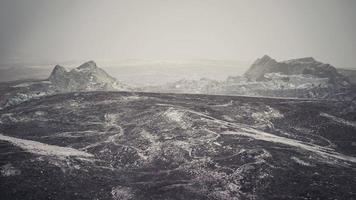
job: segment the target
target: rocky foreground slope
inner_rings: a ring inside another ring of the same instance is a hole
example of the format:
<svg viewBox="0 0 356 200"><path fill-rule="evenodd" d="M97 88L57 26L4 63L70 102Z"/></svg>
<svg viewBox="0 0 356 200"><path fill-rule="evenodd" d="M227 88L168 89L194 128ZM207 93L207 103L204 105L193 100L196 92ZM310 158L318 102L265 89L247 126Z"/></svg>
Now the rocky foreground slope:
<svg viewBox="0 0 356 200"><path fill-rule="evenodd" d="M340 102L197 95L169 94L151 94L115 92L88 92L60 94L30 100L16 106L9 106L0 111L0 197L6 199L116 199L120 200L137 199L213 199L220 200L243 199L356 199L356 169L356 105L351 102Z"/></svg>

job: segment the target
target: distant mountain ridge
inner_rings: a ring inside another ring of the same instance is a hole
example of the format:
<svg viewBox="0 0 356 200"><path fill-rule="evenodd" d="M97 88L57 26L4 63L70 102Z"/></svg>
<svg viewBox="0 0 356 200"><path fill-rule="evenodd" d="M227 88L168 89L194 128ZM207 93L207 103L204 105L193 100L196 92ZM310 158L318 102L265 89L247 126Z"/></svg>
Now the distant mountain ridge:
<svg viewBox="0 0 356 200"><path fill-rule="evenodd" d="M329 99L344 100L356 100L355 87L350 80L354 76L351 72L342 71L338 72L334 66L317 61L311 57L288 60L279 62L266 55L256 60L246 72L243 76L230 76L226 80L218 81L213 79L203 78L196 80L190 80L184 79L166 84L162 84L157 86L148 86L132 88L127 85L122 83L111 76L102 69L98 67L94 61L87 62L74 69L68 70L62 66L56 65L52 71L48 79L39 81L19 81L11 83L4 83L0 85L0 108L18 104L29 99L59 93L94 91L136 91L166 93L164 92L175 93L212 94L225 95L236 95L293 98Z"/></svg>
<svg viewBox="0 0 356 200"><path fill-rule="evenodd" d="M230 76L224 81L218 81L202 79L196 81L182 80L162 86L156 87L146 88L146 91L163 92L194 93L229 95L267 96L272 97L313 98L321 98L325 99L334 98L348 98L350 92L351 84L347 77L339 73L334 66L317 61L311 57L295 59L279 62L266 55L261 58L257 59L245 73L243 76Z"/></svg>
<svg viewBox="0 0 356 200"><path fill-rule="evenodd" d="M245 73L244 76L250 80L259 81L264 80L265 74L270 73L279 73L287 75L295 75L300 74L307 75L311 75L318 78L328 78L331 83L338 83L343 85L347 85L348 81L346 77L339 73L335 67L329 64L327 64L317 61L313 57L308 57L278 62L267 55L266 55L261 58L257 59Z"/></svg>

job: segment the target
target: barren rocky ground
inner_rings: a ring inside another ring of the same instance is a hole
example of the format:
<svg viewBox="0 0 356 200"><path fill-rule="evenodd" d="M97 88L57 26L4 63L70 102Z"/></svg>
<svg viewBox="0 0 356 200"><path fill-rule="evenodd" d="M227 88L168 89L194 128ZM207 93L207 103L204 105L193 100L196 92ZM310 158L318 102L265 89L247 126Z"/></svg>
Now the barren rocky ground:
<svg viewBox="0 0 356 200"><path fill-rule="evenodd" d="M0 110L0 199L203 199L356 199L356 116L355 103L342 101L306 100L201 95L118 92L83 92L52 95L30 100L14 106L10 106Z"/></svg>

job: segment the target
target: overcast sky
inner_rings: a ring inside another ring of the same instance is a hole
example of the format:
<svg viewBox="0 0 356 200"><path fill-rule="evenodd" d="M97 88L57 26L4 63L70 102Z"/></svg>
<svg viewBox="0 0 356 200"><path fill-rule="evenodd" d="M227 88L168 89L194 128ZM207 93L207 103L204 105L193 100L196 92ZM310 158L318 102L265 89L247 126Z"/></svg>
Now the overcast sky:
<svg viewBox="0 0 356 200"><path fill-rule="evenodd" d="M189 59L213 59L250 61L267 54L279 60L300 57L312 56L321 61L333 64L338 67L356 68L356 0L111 0L0 0L0 63L34 60L45 61L90 60L105 59L111 60L134 59L182 60Z"/></svg>

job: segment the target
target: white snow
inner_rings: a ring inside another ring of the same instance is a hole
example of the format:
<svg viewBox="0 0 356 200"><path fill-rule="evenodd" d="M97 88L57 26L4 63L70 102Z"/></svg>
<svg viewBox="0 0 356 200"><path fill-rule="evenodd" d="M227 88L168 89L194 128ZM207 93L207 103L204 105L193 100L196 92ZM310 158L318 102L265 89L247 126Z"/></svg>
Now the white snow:
<svg viewBox="0 0 356 200"><path fill-rule="evenodd" d="M306 143L296 140L282 137L278 136L258 130L250 128L241 128L241 131L227 131L220 133L223 135L237 135L249 137L259 140L277 143L286 145L294 147L311 152L315 153L324 158L332 158L340 160L352 162L356 163L356 158L354 157L344 155L334 151L334 149ZM327 160L328 162L331 160Z"/></svg>
<svg viewBox="0 0 356 200"><path fill-rule="evenodd" d="M7 177L9 176L13 176L20 175L21 173L21 171L13 166L11 163L7 163L9 164L6 164L2 166L1 166L0 170L1 168L0 172L1 176Z"/></svg>
<svg viewBox="0 0 356 200"><path fill-rule="evenodd" d="M118 186L113 188L112 187L111 195L112 193L112 198L115 200L127 200L134 199L134 194L131 188L130 187Z"/></svg>
<svg viewBox="0 0 356 200"><path fill-rule="evenodd" d="M270 121L273 119L277 119L285 117L277 110L269 106L266 106L265 110L260 112L253 112L251 116L259 125L272 127L274 126L272 122Z"/></svg>
<svg viewBox="0 0 356 200"><path fill-rule="evenodd" d="M349 121L335 116L325 113L320 113L320 117L321 116L325 117L331 120L340 124L346 125L349 126L356 128L356 122L352 121Z"/></svg>
<svg viewBox="0 0 356 200"><path fill-rule="evenodd" d="M21 83L16 85L10 86L14 88L24 87L28 87L35 84L51 84L51 82L49 81L41 81L39 82L29 82Z"/></svg>
<svg viewBox="0 0 356 200"><path fill-rule="evenodd" d="M12 144L21 148L31 153L46 156L53 156L61 158L64 158L72 156L79 157L93 157L93 155L86 152L77 150L69 147L62 147L54 145L51 145L35 141L23 139L7 136L0 134L0 140L6 141L12 143Z"/></svg>
<svg viewBox="0 0 356 200"><path fill-rule="evenodd" d="M229 102L224 104L214 105L211 107L226 107L234 105L233 104L233 100L232 100Z"/></svg>
<svg viewBox="0 0 356 200"><path fill-rule="evenodd" d="M170 108L165 112L164 113L164 114L169 120L177 122L181 122L182 120L183 115L184 117L184 112L181 112L172 108Z"/></svg>
<svg viewBox="0 0 356 200"><path fill-rule="evenodd" d="M301 160L301 159L294 156L292 156L291 159L295 161L297 163L304 166L311 166L311 164L305 161Z"/></svg>
<svg viewBox="0 0 356 200"><path fill-rule="evenodd" d="M190 123L185 120L184 119L185 114L186 114L185 110L183 110L171 107L164 112L163 111L163 116L167 118L169 121L174 122L178 124L184 129L186 129L190 127Z"/></svg>

